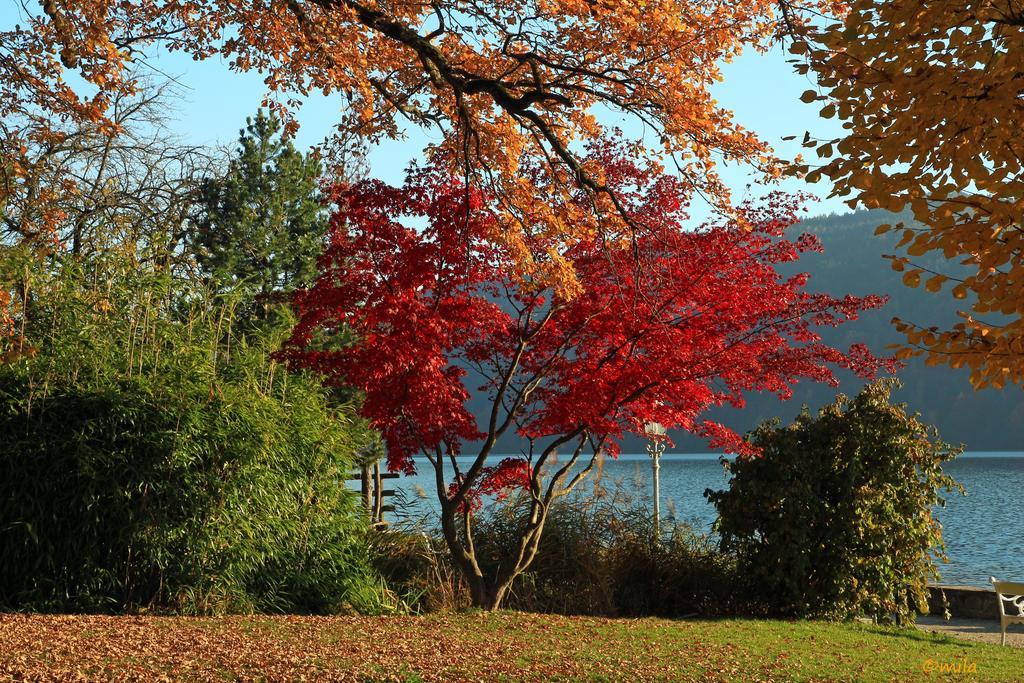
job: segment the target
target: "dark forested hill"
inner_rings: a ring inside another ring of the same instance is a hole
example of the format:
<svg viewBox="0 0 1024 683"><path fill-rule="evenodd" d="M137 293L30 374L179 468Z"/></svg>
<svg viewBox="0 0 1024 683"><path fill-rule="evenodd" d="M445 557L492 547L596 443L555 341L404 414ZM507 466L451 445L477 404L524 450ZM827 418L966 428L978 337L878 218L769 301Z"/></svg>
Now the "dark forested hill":
<svg viewBox="0 0 1024 683"><path fill-rule="evenodd" d="M894 316L923 325L949 326L957 321L957 302L947 292L931 294L922 289L909 289L901 283L901 274L893 271L882 255L897 253L898 232L875 237L873 229L881 223L912 222L908 216L898 216L882 211L861 211L848 214L813 217L791 228L794 236L806 231L816 234L824 245L824 254L808 254L790 270L811 273L808 289L836 294L889 294L891 302L881 310L867 312L858 320L824 332L826 341L843 349L856 342L863 342L878 354L892 353L886 346L902 340L889 322ZM924 420L937 426L943 439L954 445L962 443L970 450L1024 450L1024 392L1016 388L975 392L968 381L968 371L939 366L927 367L922 359L914 359L898 375L904 386L895 396L923 415ZM750 397L744 410L719 409L708 416L744 433L762 420L776 415L788 421L798 413L803 403L815 408L834 399L836 391L830 387L805 383L796 387L793 399L783 403L771 395ZM707 452L706 443L687 435L674 434L676 452ZM944 273L955 273L957 266L932 255L914 261ZM854 394L863 383L848 375L842 378L841 393ZM520 448L514 437L506 435L498 452L515 452ZM623 452L640 452L644 448L641 439L628 439ZM476 414L484 415L484 403L478 399L473 401Z"/></svg>
<svg viewBox="0 0 1024 683"><path fill-rule="evenodd" d="M874 236L874 228L882 223L913 222L909 216L898 216L882 211L862 211L844 215L815 217L793 227L794 233L809 232L819 235L825 253L806 255L797 269L811 273L810 289L837 294L889 294L891 302L881 310L867 312L859 320L825 332L826 341L842 347L861 340L878 353L886 353L888 345L903 340L889 322L894 316L923 325L949 326L957 322L957 303L947 292L929 293L922 288L908 289L882 255L897 253L898 232ZM975 392L969 383L967 369L954 370L946 366L926 366L923 359L913 359L898 375L904 386L895 396L923 415L925 421L937 425L944 440L954 444L964 443L969 450L1024 450L1024 392L1015 387ZM714 416L732 427L742 430L751 429L759 420L774 415L790 419L804 402L814 408L830 400L836 392L828 387L806 384L797 387L793 399L785 404L770 396L753 397L743 411L720 411ZM931 255L913 259L929 268L949 274L955 273L958 265ZM840 390L848 394L856 393L861 383L847 376ZM680 450L691 451L701 446L696 440L679 439Z"/></svg>

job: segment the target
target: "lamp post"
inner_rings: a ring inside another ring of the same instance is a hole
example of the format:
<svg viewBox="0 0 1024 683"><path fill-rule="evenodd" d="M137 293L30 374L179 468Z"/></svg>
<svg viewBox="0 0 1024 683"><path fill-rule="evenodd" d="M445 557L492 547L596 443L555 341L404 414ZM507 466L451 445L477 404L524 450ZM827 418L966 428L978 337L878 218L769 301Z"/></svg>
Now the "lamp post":
<svg viewBox="0 0 1024 683"><path fill-rule="evenodd" d="M656 422L650 422L645 425L644 430L649 439L646 450L652 460L653 478L653 520L655 541L660 540L660 458L667 447L663 437L667 434L664 426Z"/></svg>

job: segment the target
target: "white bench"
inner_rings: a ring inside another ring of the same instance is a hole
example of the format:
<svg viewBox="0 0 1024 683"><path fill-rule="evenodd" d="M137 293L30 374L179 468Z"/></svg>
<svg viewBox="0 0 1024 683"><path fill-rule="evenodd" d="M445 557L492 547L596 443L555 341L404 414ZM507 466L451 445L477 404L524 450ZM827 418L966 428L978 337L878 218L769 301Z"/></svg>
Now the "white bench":
<svg viewBox="0 0 1024 683"><path fill-rule="evenodd" d="M989 577L997 596L1000 612L1001 644L1005 645L1007 625L1015 623L1024 624L1024 583L1001 581L993 577ZM1010 613L1006 612L1009 608Z"/></svg>

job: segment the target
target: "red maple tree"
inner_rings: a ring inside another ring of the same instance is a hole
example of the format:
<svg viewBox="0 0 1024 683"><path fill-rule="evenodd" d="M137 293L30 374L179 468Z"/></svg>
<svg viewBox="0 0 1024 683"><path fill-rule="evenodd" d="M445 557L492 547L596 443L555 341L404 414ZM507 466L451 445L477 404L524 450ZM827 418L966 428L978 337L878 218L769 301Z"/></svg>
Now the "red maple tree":
<svg viewBox="0 0 1024 683"><path fill-rule="evenodd" d="M832 368L847 368L865 377L888 365L859 344L844 352L823 344L814 327L835 326L885 302L882 297L835 297L804 291L808 275L780 276L775 266L821 248L812 235L786 240L783 232L796 221L799 200L775 193L760 206L743 205L727 220L686 230L688 189L679 180L627 160L613 144L593 150L632 214L637 230L619 237L599 235L563 246L538 228L530 242L534 260L563 259L577 272L580 289L568 295L521 271L519 259L495 238L496 223L484 197L436 168L414 169L400 189L373 180L334 189L333 229L315 286L296 295L299 322L281 354L292 364L364 391L363 413L386 438L389 469L414 472L414 455L421 455L434 469L444 539L471 589L474 605L498 608L511 583L533 561L551 502L573 490L590 473L600 452L615 456L625 433L641 434L650 420L707 437L711 446L749 456L752 448L727 427L700 418L708 408L724 404L742 406L747 392L771 391L786 399L799 379L836 384ZM530 498L518 551L490 575L481 568L473 546L473 516L482 496L503 494L521 487ZM488 466L498 438L514 429L528 444L521 455ZM466 406L472 388L489 396L489 412L479 421ZM464 449L476 455L467 469L455 459Z"/></svg>

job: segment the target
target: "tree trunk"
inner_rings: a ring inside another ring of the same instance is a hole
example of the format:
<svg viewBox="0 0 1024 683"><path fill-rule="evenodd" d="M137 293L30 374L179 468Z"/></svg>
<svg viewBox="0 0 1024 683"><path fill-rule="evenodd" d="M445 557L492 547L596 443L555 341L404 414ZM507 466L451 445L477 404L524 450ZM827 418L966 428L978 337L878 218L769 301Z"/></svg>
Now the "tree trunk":
<svg viewBox="0 0 1024 683"><path fill-rule="evenodd" d="M489 611L499 608L501 598L488 588L488 583L477 561L474 553L463 544L459 537L455 519L456 509L444 504L441 516L442 532L452 558L456 566L469 586L472 605Z"/></svg>
<svg viewBox="0 0 1024 683"><path fill-rule="evenodd" d="M522 558L503 558L514 563L508 570L498 572L496 576L491 577L485 576L476 559L475 553L466 547L458 537L454 510L442 509L442 531L452 557L469 587L472 606L487 611L494 611L500 609L515 579L530 566L535 557L547 511L540 513L540 518L532 529L527 531L521 540L524 551Z"/></svg>
<svg viewBox="0 0 1024 683"><path fill-rule="evenodd" d="M495 611L501 608L504 599L510 586L510 581L507 585L485 589L479 600L474 600L474 606L486 611Z"/></svg>
<svg viewBox="0 0 1024 683"><path fill-rule="evenodd" d="M495 585L484 576L474 574L464 575L470 586L470 594L472 606L487 611L494 611L500 609L514 578L520 573L517 573L499 585Z"/></svg>

